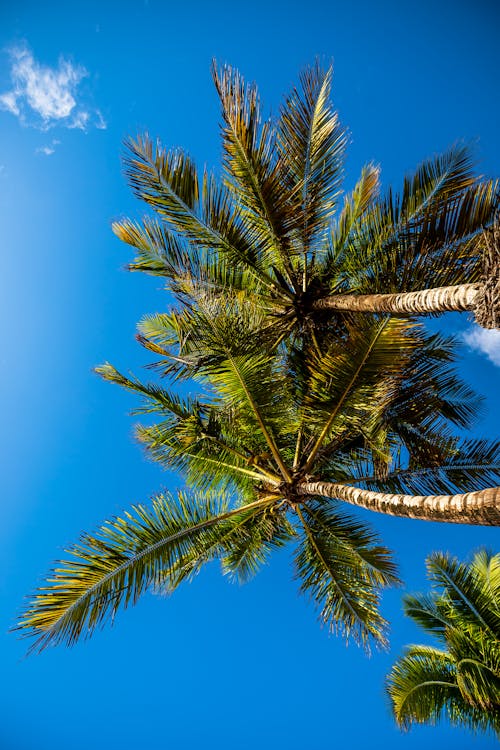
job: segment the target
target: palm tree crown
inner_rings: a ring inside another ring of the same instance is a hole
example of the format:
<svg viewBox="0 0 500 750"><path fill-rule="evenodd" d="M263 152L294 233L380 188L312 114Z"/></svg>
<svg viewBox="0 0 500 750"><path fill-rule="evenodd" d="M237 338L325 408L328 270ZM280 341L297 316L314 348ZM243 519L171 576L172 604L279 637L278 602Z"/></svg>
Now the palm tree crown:
<svg viewBox="0 0 500 750"><path fill-rule="evenodd" d="M316 66L303 72L300 87L288 94L276 119L263 121L256 86L246 85L239 73L228 67L213 72L222 107L223 179L205 171L201 177L189 156L178 149L168 151L144 137L129 142L125 169L134 192L153 209L156 217L137 222L124 220L113 225L117 235L139 251L130 268L164 276L170 289L184 301L197 289L236 289L257 296L273 320L277 336L324 326L347 309L407 314L478 308L482 323L488 325L483 307L498 304L486 281L497 278L499 243L493 240L493 222L498 203L498 182L474 177L470 154L462 145L422 164L412 176L406 178L399 194L380 195L379 167L368 163L351 194L342 197L341 191L347 136L329 102L331 74ZM489 265L486 273L481 259L484 254Z"/></svg>
<svg viewBox="0 0 500 750"><path fill-rule="evenodd" d="M303 591L315 600L323 622L367 646L372 641L384 644L386 624L378 610L379 588L398 581L390 553L367 526L349 516L338 504L353 491L386 498L382 491L455 492L468 482L482 489L498 476L500 445L483 441L459 442L450 427L468 425L478 405L475 396L448 367L453 345L442 337L427 335L420 325L395 318L362 318L345 321L346 335L319 354L312 343L291 350L265 341L263 320L254 306L211 295L188 313L194 316L190 350L182 356L172 353L172 377L196 379L201 389L198 398L182 398L160 385L142 383L106 364L98 369L102 376L145 397L140 412L159 417L157 423L137 426L137 434L153 458L168 468L182 469L194 493L157 498L151 511L142 507L103 526L97 535L86 535L72 550L74 560L62 561L29 607L19 627L39 636L38 645L61 641L71 643L152 585L169 591L211 559L221 558L225 572L244 578L256 571L273 548L291 542L296 544L295 571ZM474 523L499 523L498 501L475 509L470 502L461 507L454 494L455 503L429 508L429 495L410 508L398 494L391 494L390 512L405 516Z"/></svg>
<svg viewBox="0 0 500 750"><path fill-rule="evenodd" d="M493 730L500 738L500 556L483 551L476 554L469 565L461 563L447 554L435 553L429 557L427 563L429 575L437 590L428 595L406 596L404 600L406 614L437 639L440 647L414 645L407 648L406 654L397 661L388 678L388 691L396 720L401 727L408 728L415 723L435 723L443 716L453 724L476 730Z"/></svg>
<svg viewBox="0 0 500 750"><path fill-rule="evenodd" d="M478 282L483 225L491 223L496 200L496 184L473 178L467 153L461 148L422 166L397 197L378 198L378 169L368 165L353 193L338 210L345 135L328 103L330 76L315 68L304 72L301 89L288 96L276 123L261 122L256 90L228 68L214 75L224 117L225 177L220 182L206 172L201 180L191 160L183 152L166 152L143 138L132 144L127 170L134 190L154 208L159 218L117 224L115 232L139 250L131 268L163 276L178 305L171 311L146 317L140 324L140 341L159 357L154 366L163 378L197 385L197 397L181 396L170 388L124 375L108 364L96 369L103 377L143 396L140 412L157 417L155 423L137 427L137 435L155 461L183 472L190 491L157 496L150 510L142 506L103 525L96 535L85 534L34 597L18 627L38 637L38 647L57 642L72 643L136 598L149 586L171 590L208 560L221 559L224 571L244 579L255 571L274 547L295 543L295 575L319 608L321 621L364 644L385 642L386 624L378 609L380 588L398 581L391 555L367 526L347 515L339 500L402 516L465 523L500 524L500 489L494 487L500 468L500 444L483 440L460 441L457 430L469 427L478 410L478 399L451 369L455 346L446 336L430 335L413 318L345 311L332 314L319 304L333 294L423 289L431 280L442 285Z"/></svg>

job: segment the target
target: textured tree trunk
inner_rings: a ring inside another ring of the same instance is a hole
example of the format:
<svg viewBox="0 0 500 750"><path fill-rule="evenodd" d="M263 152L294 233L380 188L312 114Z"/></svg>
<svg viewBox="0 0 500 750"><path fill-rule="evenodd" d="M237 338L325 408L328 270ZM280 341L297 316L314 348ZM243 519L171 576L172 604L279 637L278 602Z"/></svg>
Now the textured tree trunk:
<svg viewBox="0 0 500 750"><path fill-rule="evenodd" d="M489 329L500 329L500 225L498 221L485 233L485 248L483 252L483 269L481 291L475 303L475 320L481 327Z"/></svg>
<svg viewBox="0 0 500 750"><path fill-rule="evenodd" d="M344 294L334 295L315 301L311 307L315 310L328 310L389 313L398 315L411 314L439 313L450 311L474 311L476 323L486 329L500 329L500 222L496 223L484 232L484 243L481 280L476 283L434 288L419 291L400 293L358 295Z"/></svg>
<svg viewBox="0 0 500 750"><path fill-rule="evenodd" d="M371 312L385 312L397 314L411 314L454 311L474 310L481 288L481 284L464 284L462 285L443 287L412 292L400 293L359 295L342 294L326 297L313 303L313 309L320 310L329 310Z"/></svg>
<svg viewBox="0 0 500 750"><path fill-rule="evenodd" d="M398 494L387 494L334 483L319 481L315 482L302 482L296 488L299 494L323 496L339 499L358 506L382 513L425 520L478 525L500 526L500 487L496 487L468 493L452 495L439 495L417 496Z"/></svg>

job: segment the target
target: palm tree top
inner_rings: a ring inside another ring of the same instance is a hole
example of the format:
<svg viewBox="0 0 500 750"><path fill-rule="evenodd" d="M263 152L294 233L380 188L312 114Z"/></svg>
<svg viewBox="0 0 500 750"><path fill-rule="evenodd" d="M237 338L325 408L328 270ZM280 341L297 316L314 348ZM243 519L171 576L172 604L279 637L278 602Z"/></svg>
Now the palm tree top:
<svg viewBox="0 0 500 750"><path fill-rule="evenodd" d="M483 550L475 554L471 563L462 563L448 554L434 553L427 560L428 575L435 588L430 594L406 595L404 599L405 613L436 639L438 647L415 645L408 647L405 655L396 662L388 678L388 690L396 722L406 730L416 723L435 723L444 717L454 725L482 731L493 730L500 738L500 555Z"/></svg>
<svg viewBox="0 0 500 750"><path fill-rule="evenodd" d="M483 254L492 255L483 229L492 226L499 199L498 182L474 176L473 161L467 146L456 145L443 155L430 159L404 180L402 190L381 195L379 166L367 164L350 195L342 195L347 136L330 101L331 70L323 71L318 64L304 70L298 87L289 92L275 118L264 119L256 86L245 83L239 72L227 66L212 71L222 110L223 177L219 178L205 170L201 175L190 157L180 149L167 150L144 135L128 142L124 168L133 191L154 211L155 217L136 222L126 219L113 225L115 233L139 252L128 268L165 276L169 288L185 302L198 289L225 290L231 288L258 296L261 306L269 310L280 333L330 326L333 308L337 317L354 302L361 309L392 310L426 312L426 289L456 287L454 292L434 294L435 310L468 309L483 298ZM418 292L421 296L408 302L383 296ZM365 296L380 295L385 299L365 300ZM499 244L495 241L493 256L497 258Z"/></svg>

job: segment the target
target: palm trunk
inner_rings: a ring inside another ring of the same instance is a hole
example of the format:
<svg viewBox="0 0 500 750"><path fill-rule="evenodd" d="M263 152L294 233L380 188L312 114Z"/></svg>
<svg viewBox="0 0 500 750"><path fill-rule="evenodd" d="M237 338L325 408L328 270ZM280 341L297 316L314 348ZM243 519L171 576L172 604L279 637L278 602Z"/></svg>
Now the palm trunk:
<svg viewBox="0 0 500 750"><path fill-rule="evenodd" d="M476 283L434 288L418 291L398 293L357 295L353 294L342 294L329 296L312 303L312 310L326 310L353 311L370 313L413 314L438 313L450 311L474 311L476 323L486 329L500 329L500 223L497 223L484 232L485 245L483 251L481 280Z"/></svg>
<svg viewBox="0 0 500 750"><path fill-rule="evenodd" d="M315 301L312 306L314 310L330 310L368 312L386 312L396 314L436 313L450 311L465 311L474 310L481 290L481 284L464 284L462 285L443 287L412 292L400 293L356 295L346 294L334 295Z"/></svg>
<svg viewBox="0 0 500 750"><path fill-rule="evenodd" d="M386 514L425 520L479 525L500 526L500 486L468 493L452 495L438 495L418 496L398 494L387 494L334 483L318 481L316 482L301 482L296 489L300 495L316 495L334 498L368 509Z"/></svg>

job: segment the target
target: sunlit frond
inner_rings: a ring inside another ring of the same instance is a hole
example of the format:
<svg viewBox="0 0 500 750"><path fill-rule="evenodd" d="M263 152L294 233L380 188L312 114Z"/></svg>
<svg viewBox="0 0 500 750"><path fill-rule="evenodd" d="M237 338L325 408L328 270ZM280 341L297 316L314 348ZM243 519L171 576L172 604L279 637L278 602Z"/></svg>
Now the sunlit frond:
<svg viewBox="0 0 500 750"><path fill-rule="evenodd" d="M351 475L351 483L360 484L365 488L383 492L426 495L434 493L453 494L463 491L465 487L473 486L480 489L498 485L500 481L500 445L499 441L475 440L441 439L437 434L429 444L429 451L432 445L439 462L425 466L422 461L417 469L415 465L410 468L403 464L401 454L391 456L391 467L383 477L376 475L371 457L368 452L336 456L328 468L337 475L339 481L347 481Z"/></svg>
<svg viewBox="0 0 500 750"><path fill-rule="evenodd" d="M356 230L358 223L362 221L364 216L378 195L380 187L380 167L369 164L363 168L360 177L352 193L344 198L344 204L337 221L332 225L331 244L323 264L322 271L329 284L330 293L334 291L346 282L343 276L343 254L352 232Z"/></svg>
<svg viewBox="0 0 500 750"><path fill-rule="evenodd" d="M229 260L250 272L258 281L272 288L276 283L268 275L257 248L249 239L241 223L241 212L234 204L227 189L208 174L204 176L201 184L194 165L188 156L178 150L166 151L158 144L155 148L148 136L127 142L128 153L125 159L125 170L130 184L136 195L149 204L161 218L188 241L195 243L208 250L222 254Z"/></svg>
<svg viewBox="0 0 500 750"><path fill-rule="evenodd" d="M223 119L222 136L226 177L239 205L244 206L244 221L253 242L265 259L269 267L277 267L286 278L285 285L293 289L295 282L294 273L290 258L292 250L288 236L288 226L293 216L294 207L289 200L279 157L277 153L275 131L271 122L262 120L257 89L254 84L246 84L239 72L227 65L218 70L214 62L213 69L213 78L221 102Z"/></svg>
<svg viewBox="0 0 500 750"><path fill-rule="evenodd" d="M294 225L300 238L301 250L306 254L319 251L336 208L343 176L344 154L347 141L346 133L340 124L338 115L331 106L330 97L332 70L324 71L317 64L303 70L300 80L301 86L292 90L281 107L280 116L276 126L278 155L291 179L291 186L294 214Z"/></svg>
<svg viewBox="0 0 500 750"><path fill-rule="evenodd" d="M172 590L184 576L186 568L192 574L203 563L228 551L233 541L238 544L246 522L250 523L269 505L269 501L256 501L251 505L231 510L227 495L207 496L180 493L176 496L160 495L154 499L152 507L137 506L122 516L106 522L95 535L83 534L80 542L67 550L73 557L58 563L21 618L18 629L37 638L33 647L37 650L62 642L71 645L81 637L87 637L107 620L113 620L119 608L134 603L145 590L152 587Z"/></svg>
<svg viewBox="0 0 500 750"><path fill-rule="evenodd" d="M379 545L375 534L364 525L341 512L332 504L315 502L296 509L302 524L302 534L295 561L298 578L301 582L301 591L310 595L320 611L320 619L331 631L341 631L346 638L351 637L367 649L372 641L380 645L386 645L385 635L387 624L378 611L381 587L397 583L396 568L387 549Z"/></svg>
<svg viewBox="0 0 500 750"><path fill-rule="evenodd" d="M295 536L295 530L284 514L278 510L272 509L264 511L242 530L238 540L232 539L226 554L222 559L223 569L229 576L241 582L245 582L254 576L266 561L273 550L283 546Z"/></svg>
<svg viewBox="0 0 500 750"><path fill-rule="evenodd" d="M435 553L428 557L427 565L430 580L435 584L443 588L446 592L446 597L461 622L480 627L495 637L500 642L500 609L492 604L491 575L486 581L478 576L478 570L489 571L490 566L483 557L476 567L462 563L446 554ZM497 584L498 568L500 561L498 554L490 570L495 571L494 578L496 592L498 592Z"/></svg>
<svg viewBox="0 0 500 750"><path fill-rule="evenodd" d="M492 224L499 201L499 183L493 180L480 180L473 176L470 151L464 145L451 149L443 155L424 162L412 176L405 179L402 194L394 196L390 190L388 195L374 202L354 229L349 239L349 251L345 253L345 279L348 288L359 293L409 291L476 281L480 278L484 227Z"/></svg>
<svg viewBox="0 0 500 750"><path fill-rule="evenodd" d="M409 646L405 655L398 659L387 679L387 688L397 724L407 729L414 723L435 723L442 718L447 718L452 724L480 731L493 730L500 738L500 612L498 596L500 589L500 557L480 550L469 565L460 562L447 554L434 553L427 560L429 575L436 588L431 595L405 596L405 613L427 631L436 637L446 650L437 649L430 646Z"/></svg>
<svg viewBox="0 0 500 750"><path fill-rule="evenodd" d="M176 394L169 391L163 387L152 383L145 384L133 376L127 377L121 373L108 362L95 368L95 372L106 380L117 384L142 396L144 405L135 409L132 413L139 414L160 413L164 415L168 414L182 420L197 418L203 412L203 408L198 399L182 398Z"/></svg>

